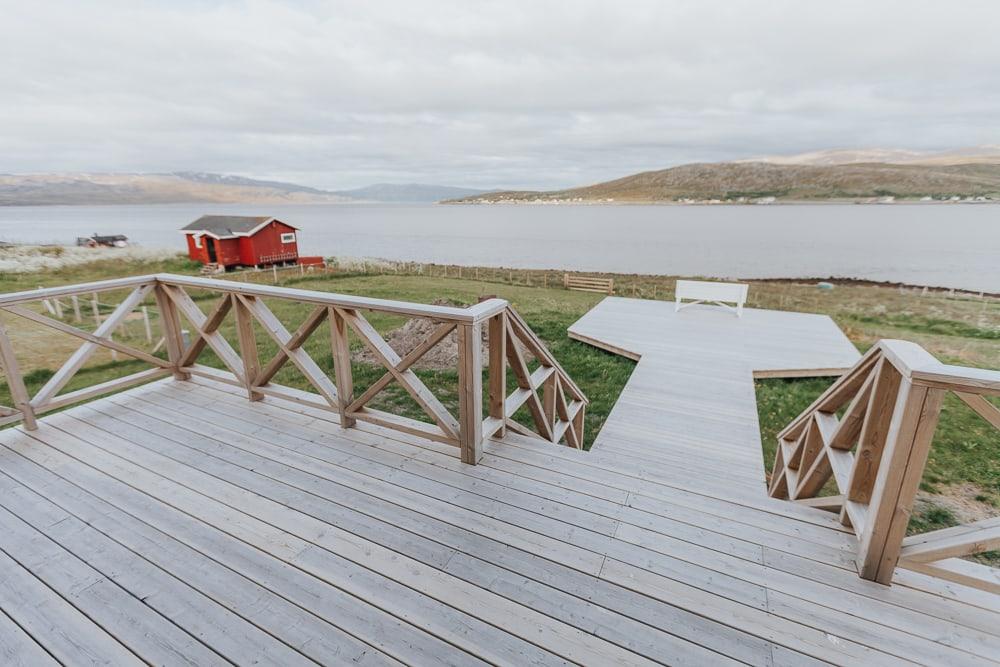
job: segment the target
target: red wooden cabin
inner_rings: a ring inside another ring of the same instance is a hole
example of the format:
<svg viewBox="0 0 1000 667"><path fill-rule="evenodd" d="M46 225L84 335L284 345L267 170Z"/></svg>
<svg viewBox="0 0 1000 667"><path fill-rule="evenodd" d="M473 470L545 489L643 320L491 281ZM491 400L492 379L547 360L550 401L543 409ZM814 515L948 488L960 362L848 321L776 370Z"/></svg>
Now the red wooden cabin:
<svg viewBox="0 0 1000 667"><path fill-rule="evenodd" d="M237 266L262 266L276 264L298 263L297 228L273 217L225 216L206 215L182 228L187 240L189 257L194 260L227 268Z"/></svg>

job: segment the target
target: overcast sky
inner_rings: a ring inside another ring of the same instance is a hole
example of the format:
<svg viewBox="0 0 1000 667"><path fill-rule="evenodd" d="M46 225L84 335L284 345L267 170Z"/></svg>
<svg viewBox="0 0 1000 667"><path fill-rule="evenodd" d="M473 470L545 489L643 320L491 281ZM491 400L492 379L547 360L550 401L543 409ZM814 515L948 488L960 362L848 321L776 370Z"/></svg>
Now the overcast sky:
<svg viewBox="0 0 1000 667"><path fill-rule="evenodd" d="M288 180L324 188L352 187L382 181L544 188L582 184L683 163L840 147L893 147L932 149L1000 143L1000 2L993 0L815 2L800 0L500 1L264 2L0 0L0 172L200 170Z"/></svg>

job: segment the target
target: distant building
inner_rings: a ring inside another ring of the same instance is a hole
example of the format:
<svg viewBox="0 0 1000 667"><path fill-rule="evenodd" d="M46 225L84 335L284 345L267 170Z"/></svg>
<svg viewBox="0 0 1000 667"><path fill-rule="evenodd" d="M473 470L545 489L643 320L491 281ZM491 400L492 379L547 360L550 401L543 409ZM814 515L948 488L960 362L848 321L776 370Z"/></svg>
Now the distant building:
<svg viewBox="0 0 1000 667"><path fill-rule="evenodd" d="M189 257L193 260L225 268L240 266L261 266L279 264L293 264L298 263L297 228L272 217L232 216L220 216L206 215L182 228L187 240Z"/></svg>
<svg viewBox="0 0 1000 667"><path fill-rule="evenodd" d="M119 248L128 246L128 238L124 235L101 235L95 234L90 237L78 237L75 245L85 247L117 247Z"/></svg>

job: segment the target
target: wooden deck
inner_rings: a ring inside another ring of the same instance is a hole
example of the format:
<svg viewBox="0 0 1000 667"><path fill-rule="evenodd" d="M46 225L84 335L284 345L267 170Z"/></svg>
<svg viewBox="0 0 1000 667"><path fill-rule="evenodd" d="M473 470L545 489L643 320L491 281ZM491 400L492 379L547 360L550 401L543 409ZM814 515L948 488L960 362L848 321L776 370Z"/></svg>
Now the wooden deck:
<svg viewBox="0 0 1000 667"><path fill-rule="evenodd" d="M572 336L639 358L639 365L590 453L511 434L486 444L479 465L462 464L455 447L366 422L344 430L336 413L272 397L250 404L245 390L206 379L160 381L40 418L38 429L0 432L0 653L4 664L477 664L851 664L995 664L1000 658L1000 597L901 569L892 588L861 580L855 568L856 539L832 514L767 497L752 384L753 371L788 373L849 367L858 355L828 318L747 309L742 319L696 306L675 315L670 304L609 298L572 327Z"/></svg>

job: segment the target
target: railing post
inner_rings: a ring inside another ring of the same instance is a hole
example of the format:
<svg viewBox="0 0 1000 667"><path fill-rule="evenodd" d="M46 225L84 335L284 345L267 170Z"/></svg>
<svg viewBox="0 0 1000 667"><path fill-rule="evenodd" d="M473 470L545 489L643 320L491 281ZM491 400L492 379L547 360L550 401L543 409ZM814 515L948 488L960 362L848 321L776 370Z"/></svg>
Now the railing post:
<svg viewBox="0 0 1000 667"><path fill-rule="evenodd" d="M555 372L552 372L542 385L542 406L545 419L553 436L553 441L555 441L556 407L556 390L557 376Z"/></svg>
<svg viewBox="0 0 1000 667"><path fill-rule="evenodd" d="M21 412L24 426L27 430L37 430L37 425L33 409L30 403L30 398L24 383L14 351L6 330L1 320L0 323L0 363L3 369L12 400L12 406Z"/></svg>
<svg viewBox="0 0 1000 667"><path fill-rule="evenodd" d="M572 423L576 441L575 447L582 450L584 448L585 428L585 417L586 405L582 405L573 418Z"/></svg>
<svg viewBox="0 0 1000 667"><path fill-rule="evenodd" d="M459 374L458 383L459 400L460 448L462 461L471 464L477 464L482 455L482 446L483 442L482 427L482 328L481 321L470 324L461 324L457 327L458 337Z"/></svg>
<svg viewBox="0 0 1000 667"><path fill-rule="evenodd" d="M169 360L173 366L172 370L174 378L178 380L190 380L190 374L182 371L180 365L184 352L184 344L179 315L176 305L167 293L165 287L158 282L154 289L155 298L160 316L161 327Z"/></svg>
<svg viewBox="0 0 1000 667"><path fill-rule="evenodd" d="M345 319L335 307L331 306L328 309L328 317L330 324L331 341L333 361L334 361L338 408L342 428L350 428L356 424L356 420L348 415L347 407L353 402L353 380L348 335L348 326Z"/></svg>
<svg viewBox="0 0 1000 667"><path fill-rule="evenodd" d="M915 385L909 378L903 377L900 385L872 491L866 519L860 536L858 565L861 578L890 585L896 565L939 416L944 390Z"/></svg>
<svg viewBox="0 0 1000 667"><path fill-rule="evenodd" d="M506 355L507 342L506 337L507 328L506 319L506 311L502 311L488 320L489 376L489 416L500 421L501 426L492 435L502 439L506 433L506 420L505 401L507 392L506 371L507 364Z"/></svg>
<svg viewBox="0 0 1000 667"><path fill-rule="evenodd" d="M253 402L263 399L264 395L254 389L261 370L260 360L253 327L252 315L244 302L235 294L230 294L235 312L237 335L240 352L240 357L243 363L244 384L248 394L248 399ZM250 299L255 297L244 297Z"/></svg>

